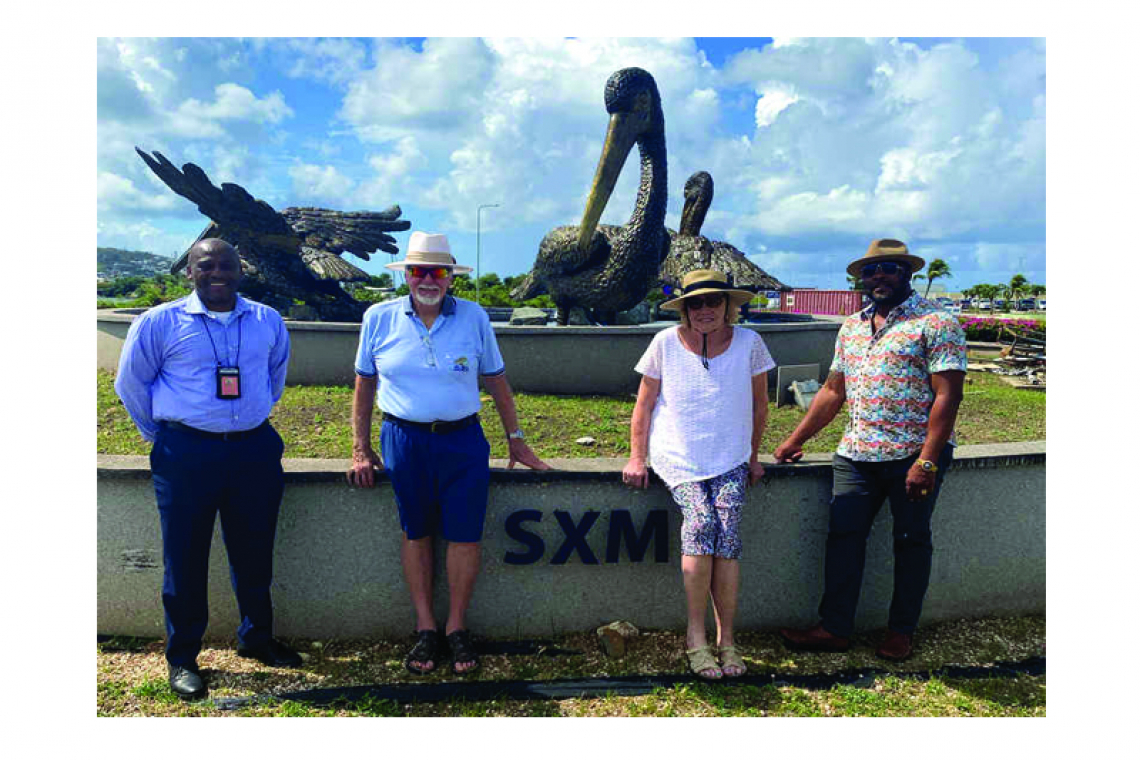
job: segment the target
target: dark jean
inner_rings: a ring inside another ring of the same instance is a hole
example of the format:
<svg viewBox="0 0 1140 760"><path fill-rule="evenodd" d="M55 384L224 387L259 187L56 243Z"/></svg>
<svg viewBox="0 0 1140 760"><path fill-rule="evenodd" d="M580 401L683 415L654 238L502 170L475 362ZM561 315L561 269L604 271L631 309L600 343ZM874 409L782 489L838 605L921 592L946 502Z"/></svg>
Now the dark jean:
<svg viewBox="0 0 1140 760"><path fill-rule="evenodd" d="M194 666L208 622L207 588L209 557L215 522L219 515L241 621L237 633L240 645L256 648L266 645L272 636L273 614L270 593L274 539L283 487L282 439L268 423L251 436L237 440L212 439L163 425L156 437L150 458L163 539L164 573L162 592L167 636L166 659L174 665Z"/></svg>
<svg viewBox="0 0 1140 760"><path fill-rule="evenodd" d="M836 636L849 637L853 634L855 614L863 578L867 540L874 520L885 499L889 499L893 521L894 589L888 619L889 629L911 635L917 626L929 581L932 557L931 518L944 475L953 458L953 446L946 445L940 458L934 487L927 497L918 501L908 500L905 487L907 472L918 457L917 453L904 459L884 462L860 462L837 455L833 457L833 487L825 563L825 590L819 610L823 627Z"/></svg>

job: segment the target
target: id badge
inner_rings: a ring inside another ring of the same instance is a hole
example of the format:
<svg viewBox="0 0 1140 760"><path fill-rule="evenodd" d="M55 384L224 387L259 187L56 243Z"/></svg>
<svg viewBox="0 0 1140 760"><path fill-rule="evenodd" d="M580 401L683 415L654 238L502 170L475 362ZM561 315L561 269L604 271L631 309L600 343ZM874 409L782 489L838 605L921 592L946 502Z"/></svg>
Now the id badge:
<svg viewBox="0 0 1140 760"><path fill-rule="evenodd" d="M218 367L216 371L217 383L217 397L220 399L235 399L240 398L240 373L238 367Z"/></svg>

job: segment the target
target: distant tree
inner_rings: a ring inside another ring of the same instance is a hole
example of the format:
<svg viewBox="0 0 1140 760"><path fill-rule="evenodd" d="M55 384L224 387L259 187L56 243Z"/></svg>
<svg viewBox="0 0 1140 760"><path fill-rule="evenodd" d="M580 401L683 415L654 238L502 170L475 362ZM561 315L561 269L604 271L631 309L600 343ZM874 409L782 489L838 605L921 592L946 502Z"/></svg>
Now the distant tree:
<svg viewBox="0 0 1140 760"><path fill-rule="evenodd" d="M863 290L862 278L855 275L847 275L847 280L850 290L860 292Z"/></svg>
<svg viewBox="0 0 1140 760"><path fill-rule="evenodd" d="M371 276L367 284L369 287L389 288L393 287L393 282L392 275L388 273L381 273L383 274Z"/></svg>
<svg viewBox="0 0 1140 760"><path fill-rule="evenodd" d="M993 308L993 300L997 295L999 291L998 286L985 283L980 283L973 288L979 299L988 300L991 302L990 306L991 312Z"/></svg>
<svg viewBox="0 0 1140 760"><path fill-rule="evenodd" d="M1038 298L1046 294L1046 286L1039 284L1029 285L1028 291L1032 297Z"/></svg>
<svg viewBox="0 0 1140 760"><path fill-rule="evenodd" d="M143 284L147 282L147 278L139 276L116 277L103 289L103 293L109 297L123 297L132 296Z"/></svg>
<svg viewBox="0 0 1140 760"><path fill-rule="evenodd" d="M935 258L927 267L925 277L916 274L915 278L922 277L927 281L924 297L928 297L932 283L936 279L952 277L952 273L947 262L939 258Z"/></svg>
<svg viewBox="0 0 1140 760"><path fill-rule="evenodd" d="M1002 293L1008 299L1007 308L1011 308L1024 294L1029 283L1025 277L1021 274L1015 274L1007 285L1002 287Z"/></svg>

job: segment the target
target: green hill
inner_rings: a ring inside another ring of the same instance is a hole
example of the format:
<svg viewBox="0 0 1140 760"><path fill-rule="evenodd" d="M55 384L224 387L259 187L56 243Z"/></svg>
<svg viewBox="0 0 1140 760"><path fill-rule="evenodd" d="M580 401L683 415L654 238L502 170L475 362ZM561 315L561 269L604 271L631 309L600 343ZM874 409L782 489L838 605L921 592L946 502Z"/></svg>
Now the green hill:
<svg viewBox="0 0 1140 760"><path fill-rule="evenodd" d="M174 258L152 254L147 252L131 251L106 247L97 247L97 270L100 279L109 280L130 276L149 277L170 273L170 267L174 262Z"/></svg>

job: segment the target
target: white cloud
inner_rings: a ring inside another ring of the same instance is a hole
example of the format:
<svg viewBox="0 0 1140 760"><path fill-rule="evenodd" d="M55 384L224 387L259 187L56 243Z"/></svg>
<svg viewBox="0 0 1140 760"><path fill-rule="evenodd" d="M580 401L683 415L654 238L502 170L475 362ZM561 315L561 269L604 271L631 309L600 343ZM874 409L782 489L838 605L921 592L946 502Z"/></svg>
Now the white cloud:
<svg viewBox="0 0 1140 760"><path fill-rule="evenodd" d="M100 172L97 177L97 206L99 213L103 214L112 212L147 213L171 211L175 206L176 197L172 193L162 194L146 193L137 188L133 181L110 172Z"/></svg>
<svg viewBox="0 0 1140 760"><path fill-rule="evenodd" d="M756 128L761 129L773 124L780 112L799 101L799 97L794 92L790 92L779 89L773 89L763 93L756 105L755 113Z"/></svg>
<svg viewBox="0 0 1140 760"><path fill-rule="evenodd" d="M332 206L338 205L351 196L355 183L352 179L341 174L335 167L328 165L322 166L298 163L287 169L292 182L292 204L314 203Z"/></svg>
<svg viewBox="0 0 1140 760"><path fill-rule="evenodd" d="M192 98L183 102L171 116L171 127L174 135L194 139L219 139L226 135L225 122L247 121L260 124L275 124L294 114L279 92L274 92L263 98L259 98L246 88L230 83L222 83L215 88L215 101L207 103Z"/></svg>
<svg viewBox="0 0 1140 760"><path fill-rule="evenodd" d="M290 62L286 74L291 77L316 79L339 85L343 85L355 79L365 68L367 61L367 49L364 41L348 39L290 39L281 41Z"/></svg>

